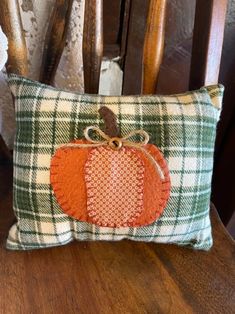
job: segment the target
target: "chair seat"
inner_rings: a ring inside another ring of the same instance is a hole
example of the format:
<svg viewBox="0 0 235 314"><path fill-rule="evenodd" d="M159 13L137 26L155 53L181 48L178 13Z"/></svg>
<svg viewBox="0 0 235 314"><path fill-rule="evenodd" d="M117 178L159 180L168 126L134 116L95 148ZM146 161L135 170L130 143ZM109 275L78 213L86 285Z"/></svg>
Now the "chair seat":
<svg viewBox="0 0 235 314"><path fill-rule="evenodd" d="M209 252L195 251L185 248L172 245L138 243L129 241L113 242L74 242L63 247L22 252L5 250L5 242L8 230L14 219L12 211L12 191L11 166L0 166L0 313L127 313L230 313L234 312L235 292L235 245L223 226L213 205L211 211L214 241L214 246Z"/></svg>

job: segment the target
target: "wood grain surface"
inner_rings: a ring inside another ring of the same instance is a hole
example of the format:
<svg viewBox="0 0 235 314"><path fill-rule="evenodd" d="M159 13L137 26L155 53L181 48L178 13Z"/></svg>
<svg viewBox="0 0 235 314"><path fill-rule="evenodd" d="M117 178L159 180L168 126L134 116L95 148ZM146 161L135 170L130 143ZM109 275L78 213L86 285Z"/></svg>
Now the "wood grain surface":
<svg viewBox="0 0 235 314"><path fill-rule="evenodd" d="M28 75L28 69L27 50L26 45L20 12L19 4L17 0L0 0L0 24L2 28L8 39L8 60L6 65L6 69L8 73L15 73L19 75L26 76ZM0 158L7 159L11 159L11 154L1 134L0 135Z"/></svg>
<svg viewBox="0 0 235 314"><path fill-rule="evenodd" d="M5 242L8 230L14 219L12 212L12 193L11 168L0 166L0 313L8 314L15 313L83 313L87 314L102 313L205 313L234 313L235 291L235 245L226 232L219 219L214 208L212 206L212 216L214 245L210 252L195 251L171 245L150 244L127 241L115 242L75 242L63 247L22 252L6 251Z"/></svg>
<svg viewBox="0 0 235 314"><path fill-rule="evenodd" d="M66 37L68 29L73 1L74 0L57 0L54 5L54 9L51 17L45 41L42 62L40 77L40 81L46 84L53 85L53 83L57 68L62 55L66 40Z"/></svg>
<svg viewBox="0 0 235 314"><path fill-rule="evenodd" d="M157 81L162 60L164 48L165 22L166 12L166 8L167 0L151 0L149 6L145 37L144 44L143 57L143 61L142 90L142 94L152 94L156 93Z"/></svg>
<svg viewBox="0 0 235 314"><path fill-rule="evenodd" d="M100 70L103 54L103 0L86 0L85 3L84 21L83 38L83 56L84 78L84 90L86 93L97 94L99 89Z"/></svg>
<svg viewBox="0 0 235 314"><path fill-rule="evenodd" d="M142 86L142 71L143 49L145 33L146 23L148 15L149 7L150 0L135 0L130 2L129 13L128 25L126 37L127 39L125 50L124 62L123 67L123 89L122 91L123 95L130 95L141 94Z"/></svg>
<svg viewBox="0 0 235 314"><path fill-rule="evenodd" d="M8 60L6 68L8 73L15 73L23 76L27 76L28 74L27 49L26 44L20 13L19 4L18 0L0 0L0 23L8 39Z"/></svg>
<svg viewBox="0 0 235 314"><path fill-rule="evenodd" d="M219 75L224 33L227 6L228 0L197 0L196 5L195 21L193 39L191 66L189 88L194 89L202 87L200 86L217 84Z"/></svg>

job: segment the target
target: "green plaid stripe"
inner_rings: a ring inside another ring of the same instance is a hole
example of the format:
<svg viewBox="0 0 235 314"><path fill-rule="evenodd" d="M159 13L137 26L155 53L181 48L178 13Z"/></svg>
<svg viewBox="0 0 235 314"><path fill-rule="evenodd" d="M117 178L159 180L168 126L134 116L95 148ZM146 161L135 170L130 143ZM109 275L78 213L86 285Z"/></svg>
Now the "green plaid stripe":
<svg viewBox="0 0 235 314"><path fill-rule="evenodd" d="M192 92L169 96L130 96L114 97L83 95L62 91L12 74L9 79L9 84L15 98L17 129L14 154L14 210L18 221L10 230L6 246L10 249L29 249L54 246L68 243L74 239L83 240L120 240L124 238L140 241L150 241L192 246L197 249L208 249L212 246L211 227L209 213L209 207L215 134L223 92L222 85L208 87ZM83 136L83 131L85 127L98 124L102 127L103 123L99 118L98 111L101 105L106 105L117 115L122 135L136 129L144 129L150 134L152 142L161 149L169 165L172 186L170 200L162 216L154 223L148 226L135 228L113 228L99 227L72 219L63 213L56 201L49 183L49 172L50 160L55 151L57 146Z"/></svg>

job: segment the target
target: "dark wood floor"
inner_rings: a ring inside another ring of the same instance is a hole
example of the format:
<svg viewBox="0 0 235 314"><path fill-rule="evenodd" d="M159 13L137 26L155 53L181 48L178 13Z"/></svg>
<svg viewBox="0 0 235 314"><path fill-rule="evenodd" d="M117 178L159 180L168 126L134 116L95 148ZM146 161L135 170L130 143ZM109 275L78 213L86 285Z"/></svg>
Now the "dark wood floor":
<svg viewBox="0 0 235 314"><path fill-rule="evenodd" d="M12 197L11 168L5 165L0 167L0 313L9 314L14 313L103 313L217 313L234 313L235 295L235 245L220 222L214 208L212 210L214 245L210 252L199 252L171 245L148 244L125 241L113 243L107 242L73 243L63 247L24 252L7 251L4 246L8 230L14 219L12 212Z"/></svg>

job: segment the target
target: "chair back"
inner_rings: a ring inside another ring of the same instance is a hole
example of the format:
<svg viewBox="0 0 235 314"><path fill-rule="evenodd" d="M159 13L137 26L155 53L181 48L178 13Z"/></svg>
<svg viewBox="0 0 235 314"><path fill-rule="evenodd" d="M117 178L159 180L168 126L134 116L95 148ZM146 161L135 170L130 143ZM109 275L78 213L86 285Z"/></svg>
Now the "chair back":
<svg viewBox="0 0 235 314"><path fill-rule="evenodd" d="M227 4L227 0L197 0L196 3L191 64L189 85L189 89L195 89L205 85L216 84L218 80L223 41ZM149 6L145 34L143 50L142 67L141 90L142 94L153 94L157 92L157 85L159 72L162 61L164 50L167 0L149 0ZM82 51L83 55L84 83L84 90L86 93L97 94L99 87L100 72L103 55L103 0L85 0L83 43ZM56 0L50 24L47 32L40 77L40 81L47 84L53 84L54 77L64 48L69 19L71 12L73 0ZM19 4L18 0L0 0L0 23L9 40L9 44L7 69L8 73L13 72L23 76L28 76L27 49L20 14ZM0 138L0 153L6 154L7 150L1 137ZM128 5L134 0L122 0Z"/></svg>

